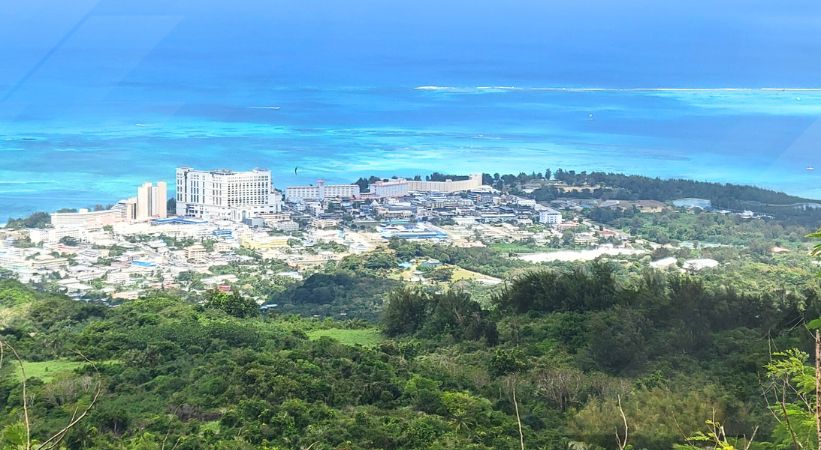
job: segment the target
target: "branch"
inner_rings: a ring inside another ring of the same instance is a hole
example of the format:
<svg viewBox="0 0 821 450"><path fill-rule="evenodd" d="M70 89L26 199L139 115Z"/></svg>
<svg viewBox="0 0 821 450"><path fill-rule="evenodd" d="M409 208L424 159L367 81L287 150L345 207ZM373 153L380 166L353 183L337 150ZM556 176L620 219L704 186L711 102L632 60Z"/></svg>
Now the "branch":
<svg viewBox="0 0 821 450"><path fill-rule="evenodd" d="M24 415L24 419L26 431L26 443L25 450L31 450L31 433L27 399L27 386L25 370L22 360L14 347L0 339L0 349L6 346L11 350L20 367L22 382L22 398ZM0 355L2 355L1 351Z"/></svg>
<svg viewBox="0 0 821 450"><path fill-rule="evenodd" d="M749 450L753 442L759 428L757 425L754 429L749 441L747 441L745 445L744 450Z"/></svg>
<svg viewBox="0 0 821 450"><path fill-rule="evenodd" d="M520 437L520 441L521 449L525 450L522 425L520 417L518 405L516 397L516 378L515 373L512 380L512 391L513 399L518 427Z"/></svg>
<svg viewBox="0 0 821 450"><path fill-rule="evenodd" d="M784 386L782 389L782 397L779 402L784 416L784 422L790 434L793 445L796 450L801 450L803 447L798 441L792 425L791 425L786 407L786 394L787 378L784 381Z"/></svg>
<svg viewBox="0 0 821 450"><path fill-rule="evenodd" d="M88 359L85 355L78 351L77 353L92 366L97 376L97 388L88 407L78 416L70 421L68 425L49 438L40 445L36 450L48 450L56 448L68 432L72 428L84 418L85 418L94 406L99 397L102 392L102 383L98 368L94 362Z"/></svg>
<svg viewBox="0 0 821 450"><path fill-rule="evenodd" d="M626 448L628 440L628 423L624 412L622 407L620 395L617 395L618 408L624 423L624 440L621 439L618 433L618 428L616 432L617 444L620 450L624 450Z"/></svg>

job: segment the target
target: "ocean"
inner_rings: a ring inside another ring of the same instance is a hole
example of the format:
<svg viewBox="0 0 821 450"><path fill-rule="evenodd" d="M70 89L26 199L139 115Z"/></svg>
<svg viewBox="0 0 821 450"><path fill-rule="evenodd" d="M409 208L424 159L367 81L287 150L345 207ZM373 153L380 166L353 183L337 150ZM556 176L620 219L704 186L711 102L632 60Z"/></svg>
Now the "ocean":
<svg viewBox="0 0 821 450"><path fill-rule="evenodd" d="M8 13L0 18L0 112L0 221L37 211L111 203L133 195L144 181L173 181L176 166L243 169L271 168L277 188L316 181L351 182L360 176L409 176L434 172L519 173L550 169L596 170L758 185L812 198L821 198L821 90L816 89L821 60L810 58L821 46L812 17L821 17L818 5L802 2L777 9L765 2L729 2L703 10L635 1L617 7L604 1L575 6L516 0L508 10L498 11L492 2L365 1L216 3L187 1L76 1L58 11L46 0L8 0Z"/></svg>

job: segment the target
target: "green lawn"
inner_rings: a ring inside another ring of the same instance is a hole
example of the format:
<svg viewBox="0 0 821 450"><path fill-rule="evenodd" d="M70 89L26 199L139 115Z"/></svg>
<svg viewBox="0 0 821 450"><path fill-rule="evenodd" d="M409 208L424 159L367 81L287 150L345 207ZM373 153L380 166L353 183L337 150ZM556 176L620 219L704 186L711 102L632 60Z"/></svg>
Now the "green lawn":
<svg viewBox="0 0 821 450"><path fill-rule="evenodd" d="M511 243L494 243L487 246L490 248L497 251L505 253L532 253L547 250L552 250L546 247L540 247L533 244Z"/></svg>
<svg viewBox="0 0 821 450"><path fill-rule="evenodd" d="M40 362L31 362L23 361L23 367L27 378L37 378L46 383L51 382L55 376L64 373L69 373L75 369L85 364L84 362L72 361L59 359ZM15 361L16 373L19 379L22 375L20 367Z"/></svg>
<svg viewBox="0 0 821 450"><path fill-rule="evenodd" d="M313 330L307 333L310 339L315 340L321 337L326 336L334 339L345 345L361 345L364 347L375 347L382 339L378 330L374 328L356 329L346 329L332 328L330 329L323 329Z"/></svg>

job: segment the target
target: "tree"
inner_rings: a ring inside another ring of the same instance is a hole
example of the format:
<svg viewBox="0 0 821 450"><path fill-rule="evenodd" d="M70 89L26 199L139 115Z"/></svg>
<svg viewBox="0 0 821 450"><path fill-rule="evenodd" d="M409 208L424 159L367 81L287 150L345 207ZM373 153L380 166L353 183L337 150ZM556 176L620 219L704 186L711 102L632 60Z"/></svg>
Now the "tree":
<svg viewBox="0 0 821 450"><path fill-rule="evenodd" d="M360 192L365 192L368 190L369 186L369 180L364 178L360 177L353 183L359 186L360 190Z"/></svg>
<svg viewBox="0 0 821 450"><path fill-rule="evenodd" d="M254 300L241 296L238 292L226 293L215 290L207 292L205 306L208 308L218 309L223 311L232 316L240 318L255 316L259 314L259 307Z"/></svg>
<svg viewBox="0 0 821 450"><path fill-rule="evenodd" d="M814 246L812 251L812 255L817 257L821 257L821 243L819 243ZM819 230L815 232L808 235L809 238L816 239L821 239L821 229L819 229Z"/></svg>
<svg viewBox="0 0 821 450"><path fill-rule="evenodd" d="M5 227L9 229L32 228L45 228L51 224L51 219L50 214L43 212L36 212L27 217L18 219L10 218L7 222Z"/></svg>
<svg viewBox="0 0 821 450"><path fill-rule="evenodd" d="M79 242L76 238L69 236L63 236L58 242L64 245L73 247L78 246Z"/></svg>
<svg viewBox="0 0 821 450"><path fill-rule="evenodd" d="M818 448L818 432L816 420L816 378L814 368L807 363L810 356L796 348L782 352L774 353L772 361L766 366L768 375L763 394L770 404L772 412L778 420L773 435L785 448L791 446L797 450L808 448Z"/></svg>
<svg viewBox="0 0 821 450"><path fill-rule="evenodd" d="M387 304L383 313L383 321L385 333L389 336L396 336L414 333L421 328L429 311L430 303L428 297L421 291L408 288L404 288L393 291L389 296Z"/></svg>

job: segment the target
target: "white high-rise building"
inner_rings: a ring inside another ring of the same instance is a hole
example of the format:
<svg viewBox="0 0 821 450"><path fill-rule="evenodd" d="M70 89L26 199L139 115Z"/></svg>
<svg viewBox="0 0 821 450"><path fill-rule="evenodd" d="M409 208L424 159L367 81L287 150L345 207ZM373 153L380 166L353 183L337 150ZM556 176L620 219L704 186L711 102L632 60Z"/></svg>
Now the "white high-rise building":
<svg viewBox="0 0 821 450"><path fill-rule="evenodd" d="M184 167L176 169L176 215L212 219L227 219L237 221L263 214L277 214L281 208L280 194L273 189L270 170L257 169L241 172L226 170L202 171Z"/></svg>
<svg viewBox="0 0 821 450"><path fill-rule="evenodd" d="M167 218L167 184L161 180L155 187L150 183L146 183L138 188L136 206L136 220L145 220L157 218Z"/></svg>

